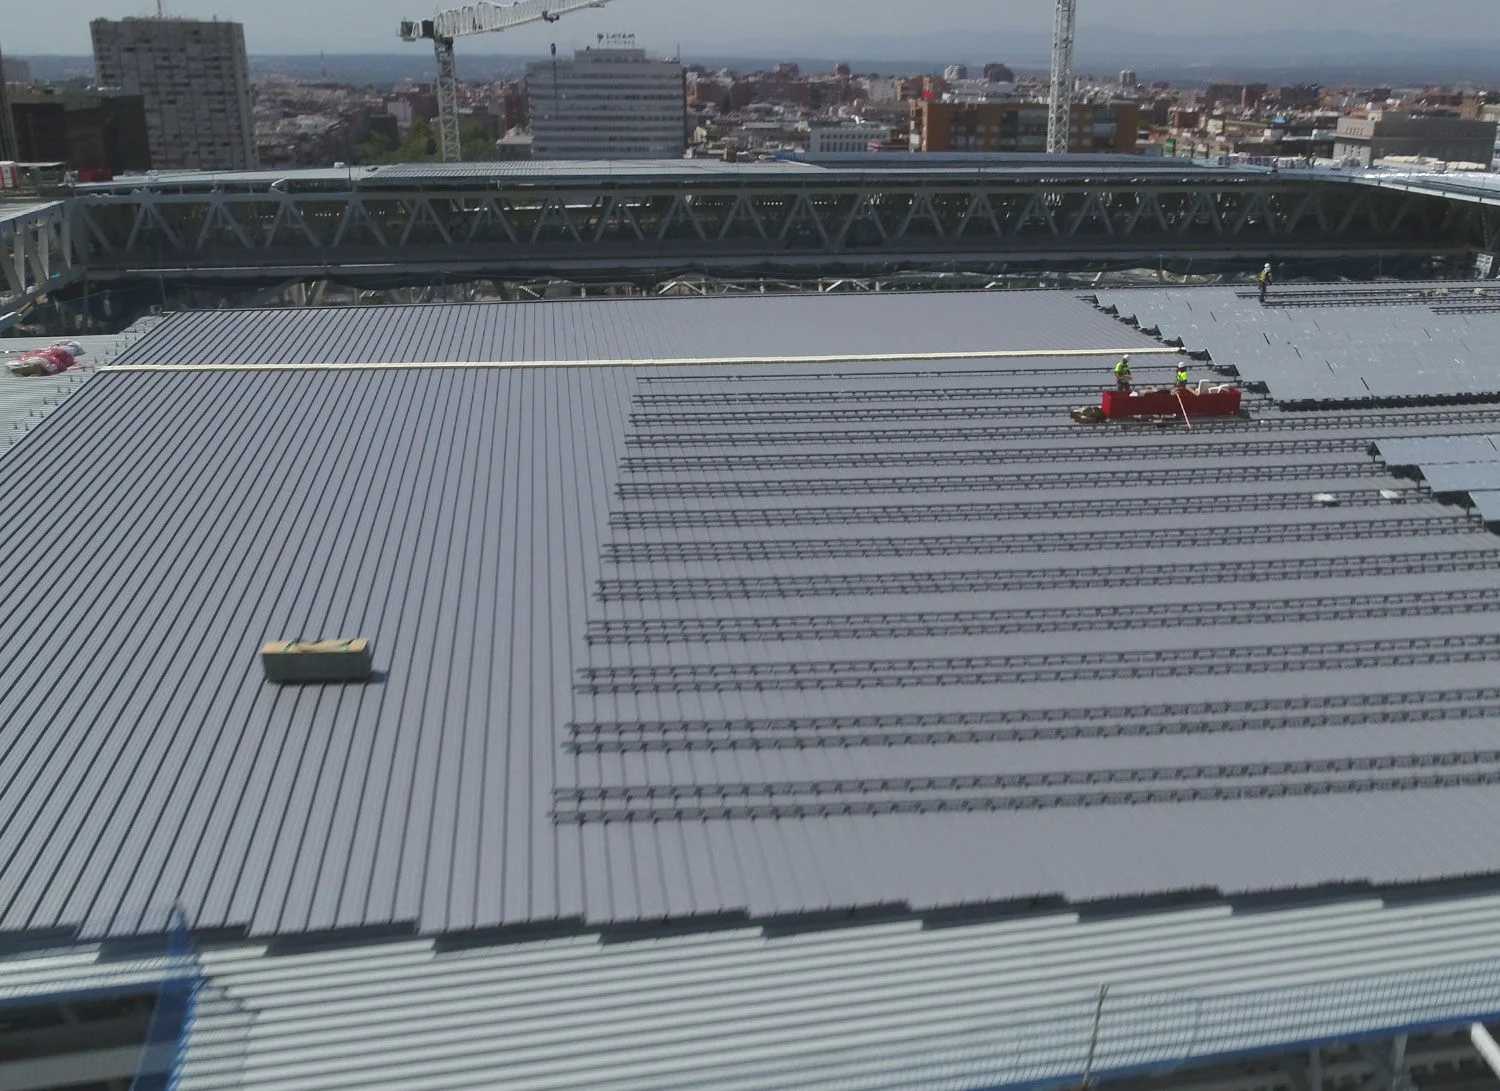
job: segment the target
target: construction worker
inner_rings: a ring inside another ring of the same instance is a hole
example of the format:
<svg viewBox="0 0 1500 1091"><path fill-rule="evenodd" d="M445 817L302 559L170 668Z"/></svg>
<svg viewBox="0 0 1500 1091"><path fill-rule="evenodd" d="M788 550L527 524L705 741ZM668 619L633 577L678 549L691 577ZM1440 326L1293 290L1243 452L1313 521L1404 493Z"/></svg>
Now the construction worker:
<svg viewBox="0 0 1500 1091"><path fill-rule="evenodd" d="M1124 355L1114 368L1114 373L1118 390L1124 392L1130 391L1132 384L1132 376L1129 355Z"/></svg>
<svg viewBox="0 0 1500 1091"><path fill-rule="evenodd" d="M1181 392L1186 391L1189 386L1189 371L1186 363L1180 363L1176 372L1176 391Z"/></svg>
<svg viewBox="0 0 1500 1091"><path fill-rule="evenodd" d="M1269 262L1265 264L1258 277L1259 291L1259 299L1262 304L1266 303L1267 294L1270 286L1272 285L1273 277L1271 264Z"/></svg>

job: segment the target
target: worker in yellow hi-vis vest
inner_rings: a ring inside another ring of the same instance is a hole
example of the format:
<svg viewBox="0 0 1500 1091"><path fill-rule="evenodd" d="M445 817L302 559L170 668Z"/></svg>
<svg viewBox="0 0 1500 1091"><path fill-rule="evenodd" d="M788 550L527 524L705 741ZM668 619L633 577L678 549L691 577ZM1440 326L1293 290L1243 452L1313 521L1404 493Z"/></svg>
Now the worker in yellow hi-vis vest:
<svg viewBox="0 0 1500 1091"><path fill-rule="evenodd" d="M1183 392L1188 390L1190 380L1188 368L1186 364L1179 364L1176 374L1176 391Z"/></svg>
<svg viewBox="0 0 1500 1091"><path fill-rule="evenodd" d="M1132 376L1129 355L1125 355L1113 368L1118 391L1129 392L1132 385Z"/></svg>

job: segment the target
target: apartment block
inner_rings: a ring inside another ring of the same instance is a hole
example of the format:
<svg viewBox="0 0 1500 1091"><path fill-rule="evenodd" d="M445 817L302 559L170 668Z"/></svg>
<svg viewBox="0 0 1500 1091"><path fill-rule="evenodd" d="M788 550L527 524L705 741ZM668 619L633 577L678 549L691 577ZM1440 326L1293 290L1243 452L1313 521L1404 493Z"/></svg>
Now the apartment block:
<svg viewBox="0 0 1500 1091"><path fill-rule="evenodd" d="M1397 156L1426 157L1453 162L1474 163L1489 167L1495 155L1497 127L1495 122L1434 115L1400 115L1389 112L1377 112L1365 117L1347 117L1339 119L1335 133L1334 157L1368 166L1384 158Z"/></svg>
<svg viewBox="0 0 1500 1091"><path fill-rule="evenodd" d="M1046 146L1047 108L1044 103L1011 101L972 103L920 102L912 103L912 141L914 150L930 152L1044 152ZM1068 150L1074 153L1134 153L1140 120L1140 107L1135 103L1083 104L1073 105Z"/></svg>
<svg viewBox="0 0 1500 1091"><path fill-rule="evenodd" d="M808 150L810 154L846 154L867 152L871 143L881 144L891 138L891 130L889 126L872 123L859 122L839 124L815 124L810 126L808 136Z"/></svg>
<svg viewBox="0 0 1500 1091"><path fill-rule="evenodd" d="M130 18L119 20L95 19L90 25L99 83L139 93L144 99L152 165L158 169L236 170L257 167L247 56L242 25L234 22L155 18Z"/></svg>

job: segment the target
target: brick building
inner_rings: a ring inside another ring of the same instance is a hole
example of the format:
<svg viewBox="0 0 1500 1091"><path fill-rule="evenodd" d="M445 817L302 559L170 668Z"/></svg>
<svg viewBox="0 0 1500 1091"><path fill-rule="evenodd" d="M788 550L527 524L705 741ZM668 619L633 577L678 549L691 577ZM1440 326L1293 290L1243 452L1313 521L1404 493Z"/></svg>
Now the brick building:
<svg viewBox="0 0 1500 1091"><path fill-rule="evenodd" d="M1047 108L1043 103L1020 102L950 103L923 101L912 104L913 147L924 152L1043 152L1046 146ZM1068 151L1075 153L1134 153L1140 121L1140 107L1133 103L1078 103L1073 106Z"/></svg>

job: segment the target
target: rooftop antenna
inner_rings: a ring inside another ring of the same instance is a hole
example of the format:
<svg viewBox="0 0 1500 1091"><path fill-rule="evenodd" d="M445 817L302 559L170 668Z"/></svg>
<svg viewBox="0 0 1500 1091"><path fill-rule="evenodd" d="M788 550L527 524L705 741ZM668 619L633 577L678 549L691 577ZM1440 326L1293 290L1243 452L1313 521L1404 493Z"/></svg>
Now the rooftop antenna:
<svg viewBox="0 0 1500 1091"><path fill-rule="evenodd" d="M1047 152L1053 154L1066 154L1069 149L1069 135L1073 88L1074 47L1076 18L1076 0L1057 0L1054 29L1047 139Z"/></svg>

